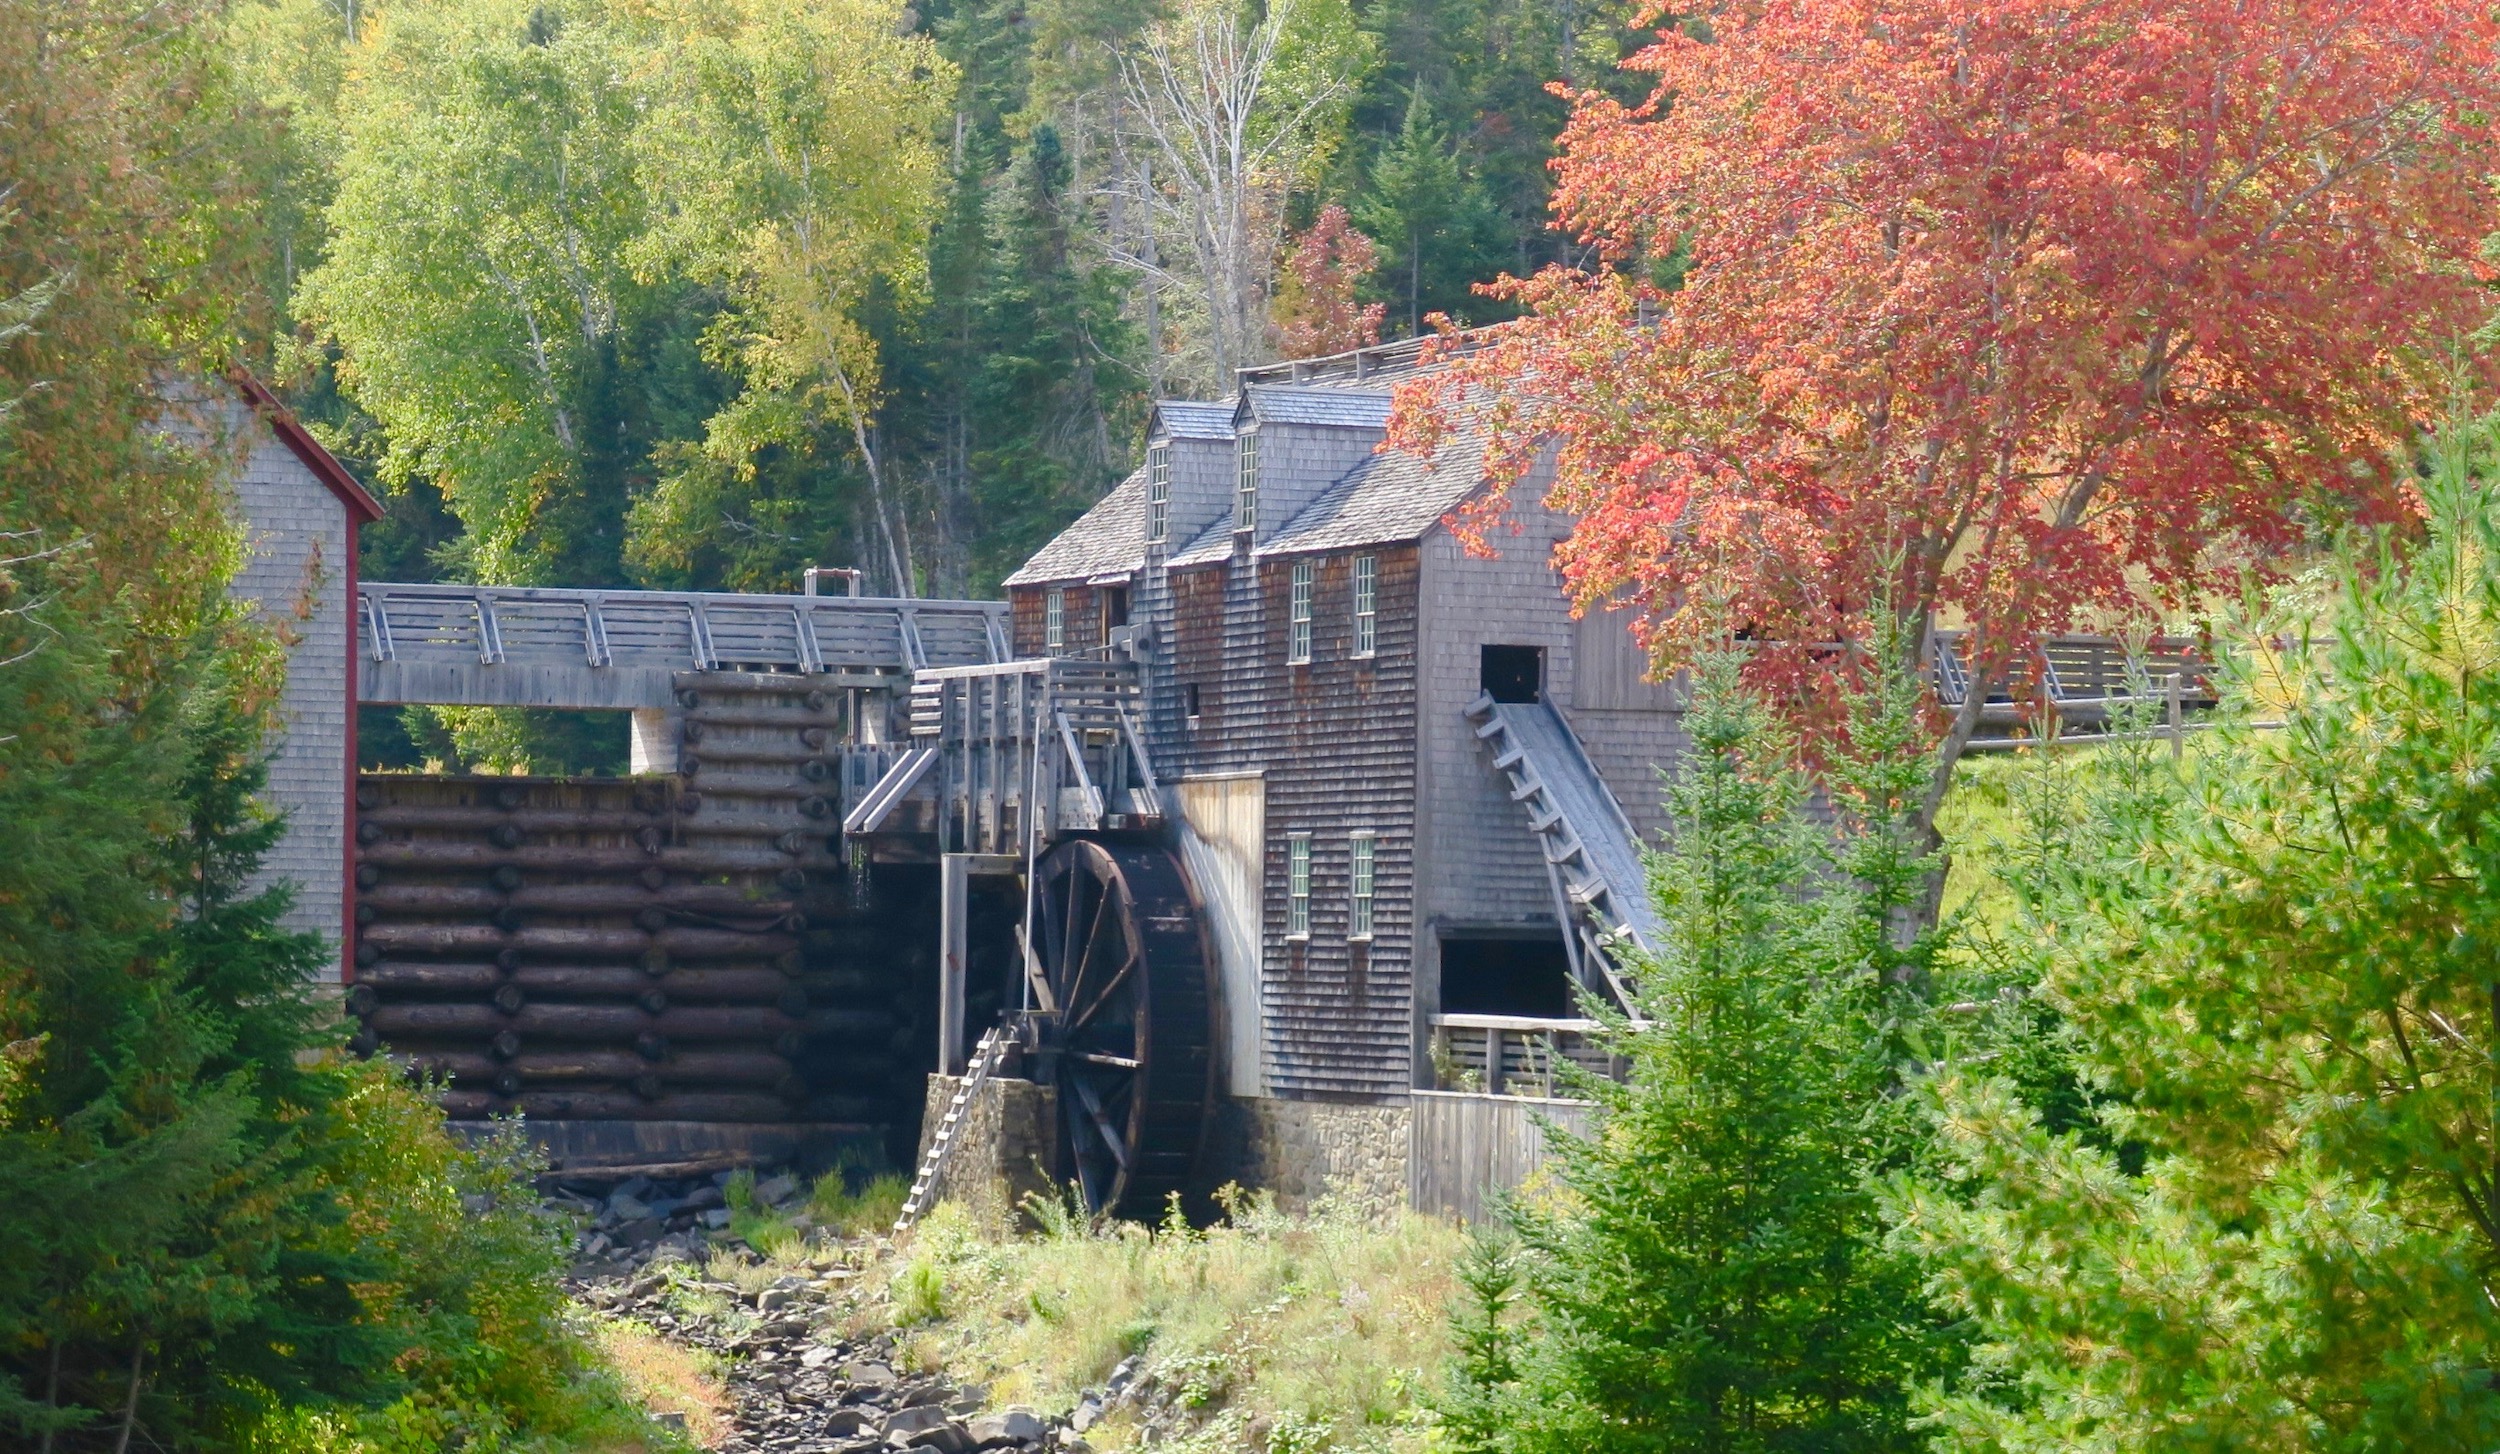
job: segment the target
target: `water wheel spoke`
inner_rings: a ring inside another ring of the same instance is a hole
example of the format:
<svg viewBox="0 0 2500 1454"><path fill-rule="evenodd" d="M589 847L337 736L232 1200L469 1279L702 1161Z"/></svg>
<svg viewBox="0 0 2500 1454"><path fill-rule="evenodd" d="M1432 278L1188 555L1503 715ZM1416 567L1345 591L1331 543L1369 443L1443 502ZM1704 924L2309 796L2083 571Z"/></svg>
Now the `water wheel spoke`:
<svg viewBox="0 0 2500 1454"><path fill-rule="evenodd" d="M1115 897L1108 885L1104 885L1087 931L1083 953L1070 955L1067 961L1072 967L1068 989L1061 997L1063 1011L1072 1015L1085 1003L1084 986L1103 927Z"/></svg>
<svg viewBox="0 0 2500 1454"><path fill-rule="evenodd" d="M1098 1131L1123 1173L1129 1168L1129 1153L1123 1136L1114 1126L1104 1108L1101 1097L1087 1079L1080 1075L1070 1077L1092 1124Z"/></svg>
<svg viewBox="0 0 2500 1454"><path fill-rule="evenodd" d="M1094 999L1080 1010L1070 1009L1068 1017L1068 1031L1072 1033L1087 1026L1103 1008L1113 1002L1114 995L1129 981L1140 957L1132 953Z"/></svg>
<svg viewBox="0 0 2500 1454"><path fill-rule="evenodd" d="M1070 1053L1070 1057L1085 1063L1129 1071L1134 1071L1142 1067L1142 1063L1139 1059L1097 1051L1078 1051Z"/></svg>

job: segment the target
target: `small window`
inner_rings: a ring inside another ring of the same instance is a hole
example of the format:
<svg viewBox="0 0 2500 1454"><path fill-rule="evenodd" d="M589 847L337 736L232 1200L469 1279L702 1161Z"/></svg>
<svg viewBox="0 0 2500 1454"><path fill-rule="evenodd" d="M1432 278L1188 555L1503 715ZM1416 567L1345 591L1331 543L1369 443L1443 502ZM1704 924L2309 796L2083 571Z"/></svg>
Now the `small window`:
<svg viewBox="0 0 2500 1454"><path fill-rule="evenodd" d="M1533 646L1505 645L1483 645L1480 658L1480 687L1497 703L1525 704L1541 701L1543 648Z"/></svg>
<svg viewBox="0 0 2500 1454"><path fill-rule="evenodd" d="M1311 842L1308 834L1296 834L1289 837L1288 894L1286 933L1289 938L1308 938L1310 931L1310 890Z"/></svg>
<svg viewBox="0 0 2500 1454"><path fill-rule="evenodd" d="M1306 559L1294 563L1291 576L1289 617L1290 635L1288 661L1297 664L1308 663L1312 658L1314 563Z"/></svg>
<svg viewBox="0 0 2500 1454"><path fill-rule="evenodd" d="M1184 685L1185 713L1191 723L1196 723L1202 714L1202 691L1201 684L1193 682Z"/></svg>
<svg viewBox="0 0 2500 1454"><path fill-rule="evenodd" d="M1169 528L1170 448L1167 443L1150 446L1148 458L1147 500L1148 506L1147 538L1150 543L1162 543L1167 540Z"/></svg>
<svg viewBox="0 0 2500 1454"><path fill-rule="evenodd" d="M1258 488L1259 482L1258 441L1256 432L1246 430L1238 436L1238 468L1235 531L1255 531L1257 526Z"/></svg>
<svg viewBox="0 0 2500 1454"><path fill-rule="evenodd" d="M1354 834L1350 841L1351 861L1351 891L1348 934L1351 939L1370 939L1373 933L1375 838L1370 832Z"/></svg>
<svg viewBox="0 0 2500 1454"><path fill-rule="evenodd" d="M1375 654L1377 639L1377 557L1366 555L1355 557L1353 564L1354 636L1352 655L1358 657L1370 657Z"/></svg>
<svg viewBox="0 0 2500 1454"><path fill-rule="evenodd" d="M1063 589L1054 587L1046 592L1044 604L1044 643L1047 650L1059 650L1065 643L1064 628L1065 602Z"/></svg>

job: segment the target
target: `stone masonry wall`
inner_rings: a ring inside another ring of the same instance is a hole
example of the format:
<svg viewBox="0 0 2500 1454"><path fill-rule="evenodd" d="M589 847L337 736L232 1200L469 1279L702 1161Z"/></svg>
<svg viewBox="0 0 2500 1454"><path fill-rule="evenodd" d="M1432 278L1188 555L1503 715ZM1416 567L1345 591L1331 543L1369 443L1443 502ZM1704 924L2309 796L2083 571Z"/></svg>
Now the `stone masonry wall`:
<svg viewBox="0 0 2500 1454"><path fill-rule="evenodd" d="M1056 1088L996 1075L982 1085L970 1101L936 1188L936 1199L962 1203L985 1227L1004 1228L1017 1225L1026 1195L1057 1196L1050 1169L1056 1163ZM960 1083L960 1078L935 1074L928 1076L922 1135L914 1166L924 1157Z"/></svg>
<svg viewBox="0 0 2500 1454"><path fill-rule="evenodd" d="M1356 1102L1227 1097L1219 1101L1202 1179L1210 1190L1230 1180L1246 1188L1271 1190L1282 1210L1304 1211L1325 1196L1334 1196L1383 1215L1407 1204L1410 1112L1406 1101Z"/></svg>

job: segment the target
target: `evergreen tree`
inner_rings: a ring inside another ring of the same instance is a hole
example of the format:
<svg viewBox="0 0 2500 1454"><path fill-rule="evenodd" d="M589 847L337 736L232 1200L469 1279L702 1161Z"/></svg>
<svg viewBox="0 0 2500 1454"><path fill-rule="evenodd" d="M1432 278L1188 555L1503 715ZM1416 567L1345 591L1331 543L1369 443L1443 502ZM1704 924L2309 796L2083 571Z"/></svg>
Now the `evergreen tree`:
<svg viewBox="0 0 2500 1454"><path fill-rule="evenodd" d="M2005 939L2038 1011L1939 1075L1934 1091L1941 1175L1898 1194L1898 1243L1927 1260L1941 1301L1976 1329L1971 1373L1930 1400L1942 1450L1989 1451L2489 1451L2500 1438L2491 1370L2500 1359L2500 1216L2495 1215L2500 1052L2493 751L2500 738L2499 438L2489 422L2451 428L2423 485L2430 537L2409 556L2356 551L2320 601L2254 623L2217 731L2183 764L2160 742L2118 743L2075 765L2038 769L2027 838L2003 859L2018 913ZM2282 731L2251 731L2253 717L2282 719Z"/></svg>
<svg viewBox="0 0 2500 1454"><path fill-rule="evenodd" d="M1482 312L1471 285L1492 279L1502 268L1498 219L1481 182L1465 167L1421 89L1413 93L1398 135L1371 162L1367 189L1355 199L1355 220L1380 248L1379 285L1409 334L1421 331L1423 318L1438 312L1462 321Z"/></svg>
<svg viewBox="0 0 2500 1454"><path fill-rule="evenodd" d="M1641 1024L1617 1031L1631 1073L1625 1084L1591 1083L1599 1120L1588 1139L1562 1139L1556 1152L1561 1195L1512 1207L1523 1249L1529 1324L1497 1349L1486 1342L1508 1287L1490 1267L1470 1273L1479 1304L1449 1414L1462 1446L1478 1450L1833 1451L1910 1449L1908 1387L1942 1367L1950 1350L1919 1299L1915 1266L1882 1246L1875 1180L1910 1154L1909 1128L1892 1106L1891 1022L1911 1014L1898 967L1924 951L1892 928L1926 864L1836 844L1804 814L1808 786L1761 706L1736 686L1737 658L1721 654L1700 670L1686 724L1693 746L1669 793L1675 842L1652 866L1667 942L1639 967ZM1859 699L1868 756L1842 774L1866 824L1842 835L1847 846L1901 817L1893 784L1919 782L1916 738L1891 736L1910 690L1894 680ZM1878 870L1868 884L1837 876L1834 854Z"/></svg>

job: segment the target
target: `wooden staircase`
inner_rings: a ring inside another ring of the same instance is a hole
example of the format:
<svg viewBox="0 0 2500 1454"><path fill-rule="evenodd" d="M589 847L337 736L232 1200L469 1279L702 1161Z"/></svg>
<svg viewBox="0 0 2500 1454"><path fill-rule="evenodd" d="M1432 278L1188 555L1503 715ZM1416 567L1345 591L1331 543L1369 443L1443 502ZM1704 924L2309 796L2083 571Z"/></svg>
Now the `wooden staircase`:
<svg viewBox="0 0 2500 1454"><path fill-rule="evenodd" d="M926 1212L934 1196L942 1168L953 1149L973 1096L999 1068L1018 1043L1018 1035L1011 1026L996 1026L980 1039L964 1075L932 1138L891 1232L899 1236Z"/></svg>
<svg viewBox="0 0 2500 1454"><path fill-rule="evenodd" d="M1495 703L1488 694L1471 703L1466 712L1493 753L1493 767L1506 776L1511 798L1523 805L1545 861L1575 969L1593 990L1602 982L1621 1008L1637 1013L1630 983L1618 962L1622 943L1655 950L1659 936L1638 839L1622 810L1559 715L1546 703Z"/></svg>

